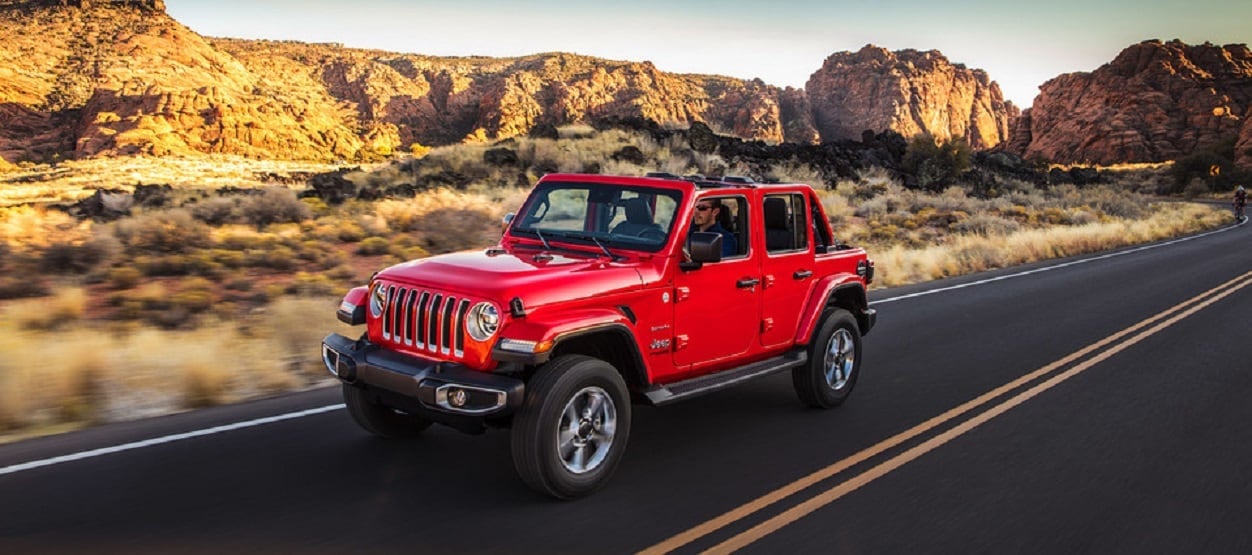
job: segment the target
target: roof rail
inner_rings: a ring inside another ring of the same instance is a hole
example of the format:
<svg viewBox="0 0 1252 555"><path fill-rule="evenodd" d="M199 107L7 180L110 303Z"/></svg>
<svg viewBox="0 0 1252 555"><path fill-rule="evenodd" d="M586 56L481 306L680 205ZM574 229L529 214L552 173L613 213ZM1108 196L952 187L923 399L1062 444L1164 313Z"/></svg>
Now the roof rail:
<svg viewBox="0 0 1252 555"><path fill-rule="evenodd" d="M682 177L672 173L656 171L657 172L647 172L644 176L650 178L671 179L678 180L683 179Z"/></svg>
<svg viewBox="0 0 1252 555"><path fill-rule="evenodd" d="M728 176L723 176L720 180L727 183L746 184L752 184L756 182L752 178L744 176L734 176L726 175Z"/></svg>

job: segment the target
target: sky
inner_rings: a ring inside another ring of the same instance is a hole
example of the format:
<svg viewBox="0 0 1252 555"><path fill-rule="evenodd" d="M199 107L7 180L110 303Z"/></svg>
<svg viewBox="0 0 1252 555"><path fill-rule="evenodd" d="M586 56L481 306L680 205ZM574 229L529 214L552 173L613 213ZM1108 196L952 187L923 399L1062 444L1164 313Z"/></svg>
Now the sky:
<svg viewBox="0 0 1252 555"><path fill-rule="evenodd" d="M1244 0L1057 0L1020 3L1002 0L894 0L889 2L829 0L634 0L629 2L461 0L166 0L167 14L204 36L341 43L350 47L439 56L511 57L546 52L565 52L616 60L652 63L665 72L714 74L746 79L758 78L771 85L801 88L829 55L873 44L891 50L938 50L954 63L983 70L1000 85L1005 97L1021 108L1030 107L1041 83L1063 73L1093 70L1110 61L1125 47L1148 39L1179 40L1191 44L1252 44L1252 1Z"/></svg>

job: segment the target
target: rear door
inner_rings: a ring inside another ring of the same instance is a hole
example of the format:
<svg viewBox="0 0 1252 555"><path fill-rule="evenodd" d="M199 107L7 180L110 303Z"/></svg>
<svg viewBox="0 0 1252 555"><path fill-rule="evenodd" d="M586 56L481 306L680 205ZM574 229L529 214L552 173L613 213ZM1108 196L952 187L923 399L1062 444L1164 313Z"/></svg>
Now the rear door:
<svg viewBox="0 0 1252 555"><path fill-rule="evenodd" d="M759 326L760 343L763 348L786 346L794 340L801 310L814 283L814 255L807 195L802 191L768 191L763 196L761 208L764 232L764 254L759 258L762 290Z"/></svg>

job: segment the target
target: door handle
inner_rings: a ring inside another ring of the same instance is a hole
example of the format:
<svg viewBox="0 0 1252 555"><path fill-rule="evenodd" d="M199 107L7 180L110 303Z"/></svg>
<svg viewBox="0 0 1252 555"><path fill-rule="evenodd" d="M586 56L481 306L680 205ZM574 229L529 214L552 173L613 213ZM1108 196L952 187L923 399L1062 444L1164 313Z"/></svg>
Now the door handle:
<svg viewBox="0 0 1252 555"><path fill-rule="evenodd" d="M809 270L798 270L793 274L793 278L797 280L802 280L807 278L813 275L813 272Z"/></svg>
<svg viewBox="0 0 1252 555"><path fill-rule="evenodd" d="M756 278L745 278L737 281L736 286L739 288L752 288L756 286L760 283L760 279Z"/></svg>

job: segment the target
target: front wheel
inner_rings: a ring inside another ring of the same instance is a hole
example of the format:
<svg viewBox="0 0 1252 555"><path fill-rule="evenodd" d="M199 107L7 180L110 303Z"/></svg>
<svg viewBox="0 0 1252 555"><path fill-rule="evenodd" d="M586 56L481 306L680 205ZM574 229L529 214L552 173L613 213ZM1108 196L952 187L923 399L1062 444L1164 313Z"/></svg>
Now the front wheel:
<svg viewBox="0 0 1252 555"><path fill-rule="evenodd" d="M578 355L558 357L544 365L527 384L525 402L514 419L511 435L511 448L515 468L524 482L537 491L559 499L570 499L588 495L605 485L622 457L630 431L631 408L625 383L612 365L599 359Z"/></svg>
<svg viewBox="0 0 1252 555"><path fill-rule="evenodd" d="M809 406L817 408L833 408L843 403L851 393L859 374L861 346L861 336L856 321L850 313L843 309L836 309L827 313L809 345L807 363L792 370L793 385L801 401Z"/></svg>
<svg viewBox="0 0 1252 555"><path fill-rule="evenodd" d="M377 403L364 389L343 383L342 391L345 404L350 414L360 427L377 436L387 438L398 438L416 436L433 424L430 420L414 415L403 413Z"/></svg>

